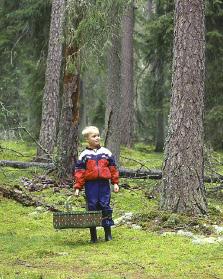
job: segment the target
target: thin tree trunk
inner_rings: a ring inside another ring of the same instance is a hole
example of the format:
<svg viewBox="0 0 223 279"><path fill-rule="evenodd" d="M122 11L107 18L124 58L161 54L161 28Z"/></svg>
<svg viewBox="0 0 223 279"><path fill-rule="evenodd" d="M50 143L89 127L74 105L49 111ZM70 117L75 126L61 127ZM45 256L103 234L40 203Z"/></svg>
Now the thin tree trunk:
<svg viewBox="0 0 223 279"><path fill-rule="evenodd" d="M105 118L105 146L110 149L113 154L115 158L117 163L119 162L120 150L121 131L120 118L120 106L121 102L120 85L120 61L119 57L120 49L120 38L118 33L117 26L115 26L112 33L111 38L111 46L108 52L108 83L106 107ZM115 4L114 6L110 18L113 19L117 18L117 10Z"/></svg>
<svg viewBox="0 0 223 279"><path fill-rule="evenodd" d="M133 72L133 39L134 17L134 5L133 0L127 7L124 13L122 23L122 35L121 58L121 93L122 97L121 112L121 143L128 147L132 147L133 141L133 135L134 113L134 95Z"/></svg>
<svg viewBox="0 0 223 279"><path fill-rule="evenodd" d="M162 57L157 57L156 61L155 70L155 91L154 89L156 96L156 132L155 141L156 139L155 146L155 151L157 152L161 152L163 151L164 143L164 114L163 109L164 89L163 85L164 81L164 72L163 67L164 67L162 59ZM162 55L159 53L157 53L157 56Z"/></svg>
<svg viewBox="0 0 223 279"><path fill-rule="evenodd" d="M64 80L64 84L62 100L62 107L61 111L60 124L58 138L58 174L60 178L65 178L71 176L73 169L73 165L75 164L77 156L78 140L79 109L80 89L80 78L79 74L70 73L65 69ZM69 61L68 57L73 57L73 59L77 59L77 49L73 48L67 48L65 55L66 61Z"/></svg>
<svg viewBox="0 0 223 279"><path fill-rule="evenodd" d="M186 212L194 215L199 214L205 214L207 211L207 205L204 186L204 170L203 147L203 116L204 80L205 44L204 21L204 0L198 0L191 1L185 0L176 0L175 9L174 53L173 64L172 94L170 116L170 122L168 138L166 143L165 158L163 170L163 185L161 201L161 209L176 212Z"/></svg>
<svg viewBox="0 0 223 279"><path fill-rule="evenodd" d="M147 6L146 10L147 8L147 13L148 19L150 19L153 12L153 0L147 0Z"/></svg>
<svg viewBox="0 0 223 279"><path fill-rule="evenodd" d="M155 152L163 152L164 142L164 119L163 106L161 102L160 107L159 109L158 107L156 118L156 141ZM162 103L162 100L161 101Z"/></svg>
<svg viewBox="0 0 223 279"><path fill-rule="evenodd" d="M52 154L56 141L57 130L59 115L59 101L60 81L62 58L62 46L63 26L65 10L65 0L54 0L52 4L51 22L50 29L50 34L48 52L47 65L45 77L45 83L43 99L42 108L42 117L40 133L39 140L41 146L50 154ZM37 152L37 159L48 158L47 154L42 149L38 147Z"/></svg>

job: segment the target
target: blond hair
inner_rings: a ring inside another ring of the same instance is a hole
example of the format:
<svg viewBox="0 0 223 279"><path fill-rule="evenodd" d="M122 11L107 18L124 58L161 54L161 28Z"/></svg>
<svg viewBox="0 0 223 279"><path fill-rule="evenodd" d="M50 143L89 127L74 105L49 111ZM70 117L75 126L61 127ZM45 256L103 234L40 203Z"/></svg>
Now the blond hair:
<svg viewBox="0 0 223 279"><path fill-rule="evenodd" d="M98 133L99 135L99 129L97 127L93 126L88 126L84 128L82 132L82 136L83 134L84 138L87 138L90 134L94 133Z"/></svg>

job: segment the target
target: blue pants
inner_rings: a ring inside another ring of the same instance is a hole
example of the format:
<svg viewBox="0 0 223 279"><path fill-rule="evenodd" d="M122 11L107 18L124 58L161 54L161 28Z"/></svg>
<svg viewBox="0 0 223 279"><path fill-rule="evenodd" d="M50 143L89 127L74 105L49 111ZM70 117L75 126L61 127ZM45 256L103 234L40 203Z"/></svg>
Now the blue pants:
<svg viewBox="0 0 223 279"><path fill-rule="evenodd" d="M89 211L93 211L102 210L102 218L103 216L102 225L104 227L106 227L114 225L114 223L112 219L112 210L110 206L110 200L111 194L109 180L96 180L92 181L87 181L85 184L85 191L87 202L87 206Z"/></svg>

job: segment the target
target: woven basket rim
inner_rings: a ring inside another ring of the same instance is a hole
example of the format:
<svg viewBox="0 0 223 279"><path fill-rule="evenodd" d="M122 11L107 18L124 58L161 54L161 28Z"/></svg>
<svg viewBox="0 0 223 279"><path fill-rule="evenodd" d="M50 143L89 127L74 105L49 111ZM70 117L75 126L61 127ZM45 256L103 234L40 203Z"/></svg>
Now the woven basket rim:
<svg viewBox="0 0 223 279"><path fill-rule="evenodd" d="M103 211L72 211L64 212L60 211L62 212L54 212L53 215L70 215L85 214L83 215L88 214L100 214L101 216L102 212Z"/></svg>

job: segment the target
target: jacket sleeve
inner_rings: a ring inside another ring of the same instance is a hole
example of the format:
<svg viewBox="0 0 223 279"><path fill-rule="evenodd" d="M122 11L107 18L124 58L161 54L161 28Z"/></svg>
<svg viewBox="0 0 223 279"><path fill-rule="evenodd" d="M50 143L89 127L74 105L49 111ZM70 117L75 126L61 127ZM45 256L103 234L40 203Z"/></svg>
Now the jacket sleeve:
<svg viewBox="0 0 223 279"><path fill-rule="evenodd" d="M76 189L80 189L80 191L83 187L85 183L85 177L86 165L84 160L82 159L84 158L79 158L79 159L76 163L74 173L74 178L75 182L73 188Z"/></svg>
<svg viewBox="0 0 223 279"><path fill-rule="evenodd" d="M119 172L117 168L115 160L113 155L109 156L109 167L111 174L111 183L114 184L118 184L119 182Z"/></svg>

